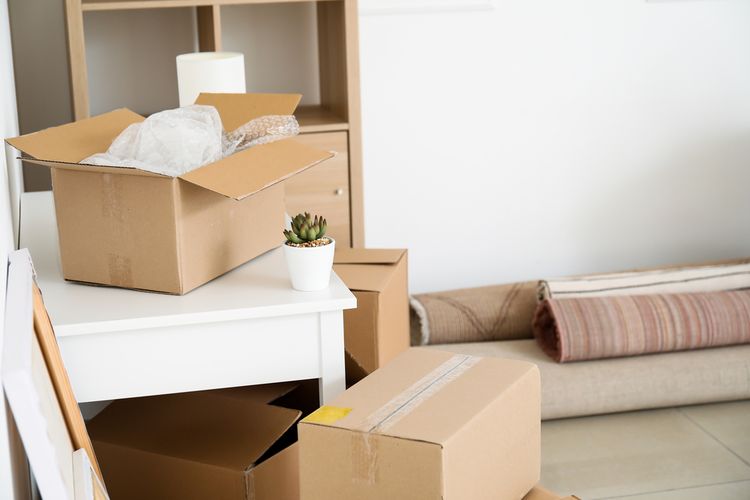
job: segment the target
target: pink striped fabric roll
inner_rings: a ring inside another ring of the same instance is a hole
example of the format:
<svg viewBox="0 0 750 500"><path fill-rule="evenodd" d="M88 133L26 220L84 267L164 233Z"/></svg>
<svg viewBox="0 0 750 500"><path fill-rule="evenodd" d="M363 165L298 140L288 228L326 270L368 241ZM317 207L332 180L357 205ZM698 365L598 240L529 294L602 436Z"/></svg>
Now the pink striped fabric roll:
<svg viewBox="0 0 750 500"><path fill-rule="evenodd" d="M718 292L616 296L543 300L538 306L533 323L534 334L541 348L551 357L559 362L577 361L692 349L744 343L750 343L750 290Z"/></svg>

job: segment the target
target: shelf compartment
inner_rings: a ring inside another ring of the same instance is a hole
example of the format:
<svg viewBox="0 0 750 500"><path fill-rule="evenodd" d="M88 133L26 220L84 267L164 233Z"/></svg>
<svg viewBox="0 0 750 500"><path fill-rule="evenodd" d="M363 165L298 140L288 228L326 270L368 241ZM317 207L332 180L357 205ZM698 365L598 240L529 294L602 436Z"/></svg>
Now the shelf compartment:
<svg viewBox="0 0 750 500"><path fill-rule="evenodd" d="M346 120L329 109L319 104L314 106L300 106L296 111L295 115L300 125L300 133L306 133L340 131L345 131L350 128Z"/></svg>

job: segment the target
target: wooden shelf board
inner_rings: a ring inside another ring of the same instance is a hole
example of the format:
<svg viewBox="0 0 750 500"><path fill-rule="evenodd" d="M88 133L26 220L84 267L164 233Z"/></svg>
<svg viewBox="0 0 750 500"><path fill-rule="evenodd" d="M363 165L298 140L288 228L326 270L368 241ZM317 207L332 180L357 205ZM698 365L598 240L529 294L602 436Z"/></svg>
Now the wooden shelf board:
<svg viewBox="0 0 750 500"><path fill-rule="evenodd" d="M345 119L326 108L317 104L316 106L300 106L295 114L300 125L300 129L301 133L325 132L334 131L344 131L349 129L348 123Z"/></svg>
<svg viewBox="0 0 750 500"><path fill-rule="evenodd" d="M83 11L125 10L141 9L190 7L220 5L239 5L254 4L277 3L299 2L312 1L310 0L82 0L81 7ZM334 1L332 0L311 0L314 1Z"/></svg>

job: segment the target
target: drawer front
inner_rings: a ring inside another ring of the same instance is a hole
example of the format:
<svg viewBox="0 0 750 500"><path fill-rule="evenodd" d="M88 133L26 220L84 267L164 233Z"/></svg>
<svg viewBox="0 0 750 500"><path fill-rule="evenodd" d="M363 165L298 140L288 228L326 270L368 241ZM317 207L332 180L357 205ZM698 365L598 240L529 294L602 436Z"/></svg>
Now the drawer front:
<svg viewBox="0 0 750 500"><path fill-rule="evenodd" d="M310 146L327 151L334 151L338 154L333 158L323 162L287 180L285 184L286 194L286 207L290 216L306 211L324 216L328 222L328 234L339 242L339 245L347 246L351 245L350 228L349 182L348 147L348 137L346 132L304 133L294 139Z"/></svg>

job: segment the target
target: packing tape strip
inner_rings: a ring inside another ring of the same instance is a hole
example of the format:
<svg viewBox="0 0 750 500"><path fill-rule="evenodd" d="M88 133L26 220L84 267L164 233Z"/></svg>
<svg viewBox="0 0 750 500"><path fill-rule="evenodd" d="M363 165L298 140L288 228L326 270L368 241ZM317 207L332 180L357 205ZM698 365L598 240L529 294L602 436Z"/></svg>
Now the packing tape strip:
<svg viewBox="0 0 750 500"><path fill-rule="evenodd" d="M351 438L353 480L360 483L373 484L377 481L379 470L379 441L375 435L383 433L409 414L417 407L451 382L455 380L480 361L479 357L464 355L454 355L368 416L361 424L353 429L363 432L354 433Z"/></svg>
<svg viewBox="0 0 750 500"><path fill-rule="evenodd" d="M246 495L245 496L246 500L256 500L255 483L255 475L249 471L245 471L244 475L245 481L245 491Z"/></svg>
<svg viewBox="0 0 750 500"><path fill-rule="evenodd" d="M107 255L107 266L110 283L115 286L132 287L133 283L132 263L131 258L111 253Z"/></svg>
<svg viewBox="0 0 750 500"><path fill-rule="evenodd" d="M480 361L480 357L465 355L454 355L368 416L356 429L368 433L383 433L448 384L462 375Z"/></svg>
<svg viewBox="0 0 750 500"><path fill-rule="evenodd" d="M375 484L379 470L379 463L378 459L379 453L379 442L371 433L351 433L351 454L352 480L359 483L370 484Z"/></svg>

